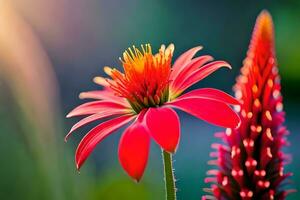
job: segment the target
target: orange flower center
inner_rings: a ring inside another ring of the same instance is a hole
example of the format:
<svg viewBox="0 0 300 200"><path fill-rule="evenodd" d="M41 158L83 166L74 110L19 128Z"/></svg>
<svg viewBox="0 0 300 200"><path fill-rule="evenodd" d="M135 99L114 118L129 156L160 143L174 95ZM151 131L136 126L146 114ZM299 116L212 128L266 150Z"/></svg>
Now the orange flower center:
<svg viewBox="0 0 300 200"><path fill-rule="evenodd" d="M120 58L123 64L124 74L116 69L112 69L108 67L104 69L107 74L113 78L109 82L111 87L116 93L116 95L126 98L137 113L144 108L159 106L168 101L169 97L169 78L171 70L171 61L174 49L173 43L166 48L163 44L157 54L153 55L150 44L142 45L140 50L134 46L123 53L123 59Z"/></svg>

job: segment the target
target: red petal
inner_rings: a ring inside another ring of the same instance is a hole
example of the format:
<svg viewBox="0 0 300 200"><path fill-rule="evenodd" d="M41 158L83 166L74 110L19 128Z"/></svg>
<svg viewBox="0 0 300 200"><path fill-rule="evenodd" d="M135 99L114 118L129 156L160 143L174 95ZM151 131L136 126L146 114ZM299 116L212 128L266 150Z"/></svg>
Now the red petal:
<svg viewBox="0 0 300 200"><path fill-rule="evenodd" d="M194 84L203 79L215 71L222 67L226 67L231 68L231 67L227 62L223 61L215 61L208 64L207 64L195 71L183 81L182 85L178 88L179 91L183 91Z"/></svg>
<svg viewBox="0 0 300 200"><path fill-rule="evenodd" d="M84 92L80 93L79 98L84 99L99 99L112 101L123 105L127 107L129 107L129 105L125 98L120 97L116 96L112 90L107 88L103 90L90 91L86 92Z"/></svg>
<svg viewBox="0 0 300 200"><path fill-rule="evenodd" d="M150 144L150 138L148 133L144 126L137 121L126 129L120 141L119 146L119 160L123 168L128 174L130 176L137 181L140 180L144 172L148 160Z"/></svg>
<svg viewBox="0 0 300 200"><path fill-rule="evenodd" d="M192 61L191 60L198 51L202 49L202 47L200 46L196 47L195 47L191 49L190 49L178 57L178 58L175 62L172 67L172 71L170 77L172 81L174 77L176 77L181 71L183 66L184 67L188 62Z"/></svg>
<svg viewBox="0 0 300 200"><path fill-rule="evenodd" d="M176 76L175 75L172 79L171 86L172 88L176 88L177 85L181 85L182 83L185 79L188 76L198 68L205 64L206 63L213 60L214 59L210 56L206 55L207 56L201 56L193 59L187 64L181 68L181 72Z"/></svg>
<svg viewBox="0 0 300 200"><path fill-rule="evenodd" d="M128 112L121 110L108 110L103 112L94 114L88 117L84 118L78 122L74 125L73 126L69 132L65 137L65 141L67 141L67 140L72 133L79 128L85 125L94 121L99 120L104 118L109 117L120 114L124 114L128 113Z"/></svg>
<svg viewBox="0 0 300 200"><path fill-rule="evenodd" d="M99 100L101 101L94 101L82 104L71 111L67 116L68 118L71 117L85 115L94 114L100 112L104 112L108 110L116 109L121 110L125 110L129 108L122 105L122 104L110 101L103 101Z"/></svg>
<svg viewBox="0 0 300 200"><path fill-rule="evenodd" d="M133 119L135 117L128 115L123 115L125 116L118 117L102 123L97 126L87 133L83 139L82 139L77 148L75 158L77 169L79 169L90 154L99 142L100 142L114 131L118 129L129 122L129 121Z"/></svg>
<svg viewBox="0 0 300 200"><path fill-rule="evenodd" d="M240 103L238 100L224 92L223 91L211 88L203 88L199 89L193 90L192 91L182 95L177 99L190 98L206 98L222 102L227 104L236 105L240 105Z"/></svg>
<svg viewBox="0 0 300 200"><path fill-rule="evenodd" d="M162 107L158 108L149 108L145 116L147 126L151 135L158 144L165 150L174 153L177 148L179 142L180 136L180 124L179 119L175 111L170 108L165 107Z"/></svg>
<svg viewBox="0 0 300 200"><path fill-rule="evenodd" d="M201 98L182 98L169 103L168 104L173 106L190 114L203 120L208 122L219 126L226 127L234 128L238 127L240 123L240 119L238 115L226 104L219 101L211 100L213 99Z"/></svg>
<svg viewBox="0 0 300 200"><path fill-rule="evenodd" d="M98 90L94 91L89 91L80 93L79 97L82 99L105 99L109 98L114 95L114 94L110 92L112 91L102 90Z"/></svg>

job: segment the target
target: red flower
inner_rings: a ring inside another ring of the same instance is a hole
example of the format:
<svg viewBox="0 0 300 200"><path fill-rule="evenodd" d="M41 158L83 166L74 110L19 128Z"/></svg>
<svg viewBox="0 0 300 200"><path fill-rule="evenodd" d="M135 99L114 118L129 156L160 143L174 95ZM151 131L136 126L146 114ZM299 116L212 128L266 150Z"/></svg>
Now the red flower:
<svg viewBox="0 0 300 200"><path fill-rule="evenodd" d="M284 117L280 81L275 55L273 25L271 16L267 11L263 11L257 19L248 53L234 89L236 94L236 97L242 101L242 106L238 110L241 120L241 126L237 129L227 129L225 133L217 133L216 136L223 139L224 145L214 144L213 147L218 152L214 152L210 155L218 159L208 162L218 167L218 169L209 170L207 174L213 176L208 178L204 181L213 183L210 190L214 197L207 195L202 199L210 199L225 200L229 199L240 200L251 200L249 199L261 200L284 199L288 192L281 187L284 180L291 175L290 173L284 174L284 163L287 157L281 150L283 146L287 144L285 137L287 130L283 125Z"/></svg>
<svg viewBox="0 0 300 200"><path fill-rule="evenodd" d="M80 94L80 98L88 98L95 99L94 101L82 104L70 112L67 117L90 115L77 123L72 127L66 138L77 129L93 121L104 119L107 120L100 124L88 132L78 146L75 158L78 170L98 143L113 132L132 121L131 125L125 130L120 141L119 148L119 157L121 165L128 174L137 181L142 177L148 158L150 142L150 138L153 138L161 148L168 152L174 153L179 143L180 133L180 125L178 117L176 113L172 108L177 108L206 121L219 126L233 128L238 126L240 120L236 113L231 109L229 105L234 104L239 104L237 100L223 92L215 89L207 88L195 90L180 96L184 90L209 75L213 72L222 67L226 67L231 68L229 64L223 61L219 61L209 62L213 59L209 55L192 58L202 47L196 47L189 50L180 56L171 68L171 62L174 49L173 43L166 48L162 45L158 54L152 55L151 45L141 46L141 51L134 46L123 53L123 59L121 59L124 69L124 73L106 66L104 70L112 79L97 77L93 80L98 84L104 87L103 90L86 92Z"/></svg>

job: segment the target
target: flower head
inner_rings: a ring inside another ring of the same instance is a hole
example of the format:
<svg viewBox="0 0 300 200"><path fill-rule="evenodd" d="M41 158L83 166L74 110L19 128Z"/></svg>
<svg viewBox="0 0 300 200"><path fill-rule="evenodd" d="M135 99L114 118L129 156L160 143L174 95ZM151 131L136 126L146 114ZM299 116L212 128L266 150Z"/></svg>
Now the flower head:
<svg viewBox="0 0 300 200"><path fill-rule="evenodd" d="M180 137L180 126L179 119L176 113L172 108L180 109L208 122L220 126L233 128L238 126L240 119L229 105L236 105L240 102L223 92L216 89L208 88L204 88L192 91L182 95L183 91L195 83L201 80L221 67L226 67L231 68L229 64L223 61L216 61L212 62L212 57L207 55L193 58L196 53L202 48L200 47L195 47L182 54L172 66L172 59L174 48L173 43L166 48L163 44L157 54L152 54L152 50L150 44L145 44L139 49L133 46L123 53L122 62L124 73L114 68L106 67L103 69L111 78L95 77L93 81L102 86L103 90L84 92L80 94L80 98L90 98L95 100L82 104L70 112L67 117L90 115L81 120L72 127L66 138L77 129L93 121L105 119L105 121L101 123L87 133L78 146L75 158L78 170L98 143L113 132L125 125L132 122L122 135L119 145L119 159L122 166L129 175L136 180L140 180L143 174L148 158L150 142L150 138L153 138L159 146L166 151L172 153L176 151Z"/></svg>
<svg viewBox="0 0 300 200"><path fill-rule="evenodd" d="M285 174L283 170L287 156L282 151L282 147L287 144L285 137L287 130L283 125L284 117L280 81L275 55L273 25L271 15L266 11L262 11L257 19L248 53L241 71L241 75L237 78L237 82L234 88L236 96L243 103L238 110L241 120L241 126L237 129L228 129L223 133L217 133L216 136L222 138L225 144L213 144L213 148L217 151L210 155L218 159L208 163L218 166L218 169L209 170L207 174L213 176L208 178L204 181L212 183L210 191L214 197L207 195L202 199L215 199L219 200L234 199L248 200L253 199L257 200L276 199L280 200L284 199L288 192L281 187L284 180L292 174L289 173Z"/></svg>
<svg viewBox="0 0 300 200"><path fill-rule="evenodd" d="M160 106L169 100L169 79L171 71L171 61L174 49L174 45L172 44L165 50L164 44L157 54L153 56L150 44L141 45L142 51L134 46L123 53L123 57L122 61L124 70L124 74L119 71L119 70L106 67L105 70L112 79L109 83L111 88L118 96L126 98L136 113L140 112L144 108Z"/></svg>

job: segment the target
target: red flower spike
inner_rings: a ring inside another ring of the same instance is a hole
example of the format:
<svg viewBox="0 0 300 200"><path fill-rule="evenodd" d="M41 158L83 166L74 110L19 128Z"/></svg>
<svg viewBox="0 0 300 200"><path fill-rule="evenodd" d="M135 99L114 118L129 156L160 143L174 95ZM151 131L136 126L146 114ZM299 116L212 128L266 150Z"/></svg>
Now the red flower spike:
<svg viewBox="0 0 300 200"><path fill-rule="evenodd" d="M94 77L94 82L102 87L102 90L91 91L81 93L79 97L82 99L94 99L94 101L82 104L70 112L66 117L82 116L86 116L72 127L65 139L67 140L72 133L85 125L98 120L106 120L91 130L82 140L78 146L75 157L78 170L84 162L98 144L106 137L135 118L135 120L124 132L119 145L119 157L120 163L129 176L138 181L141 179L147 164L150 144L150 138L154 139L159 146L166 151L173 153L176 151L180 138L180 123L177 114L171 107L174 107L188 112L202 119L214 124L227 127L237 127L240 121L238 115L232 110L231 105L240 105L237 100L223 92L212 88L206 88L193 91L181 96L185 89L222 67L229 67L229 64L223 61L209 62L213 60L211 56L206 55L193 58L202 47L195 47L182 54L175 62L172 67L172 60L174 48L173 43L166 48L163 44L157 54L152 54L151 45L141 45L141 50L133 46L123 53L122 62L124 73L114 68L104 67L104 72L112 78ZM197 103L197 106L192 104Z"/></svg>
<svg viewBox="0 0 300 200"><path fill-rule="evenodd" d="M241 120L241 124L239 128L235 129L228 129L223 133L218 133L217 136L222 139L225 144L216 149L218 152L213 152L213 156L218 158L218 162L209 161L216 164L218 169L213 169L215 173L209 173L210 176L215 177L217 181L211 185L211 190L205 190L211 192L212 195L206 195L201 199L232 200L249 200L284 199L289 192L285 191L281 186L290 173L284 174L283 169L286 159L282 151L282 147L286 145L286 139L287 129L283 126L284 118L284 113L282 110L282 97L280 93L280 81L275 57L273 27L271 15L267 11L263 11L257 19L248 53L241 71L241 75L237 78L237 82L234 88L237 98L242 102L241 106L238 110Z"/></svg>

